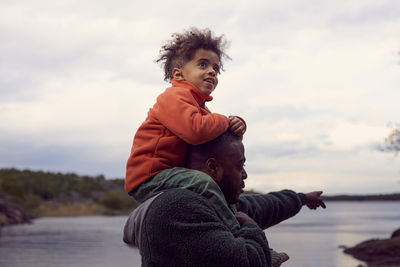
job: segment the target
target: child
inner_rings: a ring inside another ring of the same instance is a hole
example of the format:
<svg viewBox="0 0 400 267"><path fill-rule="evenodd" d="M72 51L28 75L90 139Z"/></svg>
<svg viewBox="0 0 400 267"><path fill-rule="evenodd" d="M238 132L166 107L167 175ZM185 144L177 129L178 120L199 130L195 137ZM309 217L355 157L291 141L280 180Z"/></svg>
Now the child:
<svg viewBox="0 0 400 267"><path fill-rule="evenodd" d="M208 176L201 172L184 168L186 161L186 152L188 144L197 145L212 140L229 129L239 136L243 135L246 129L246 124L242 119L236 116L227 117L216 113L211 113L205 105L206 101L212 100L211 94L218 84L218 75L223 68L222 59L229 58L225 53L226 42L222 36L215 37L209 29L201 30L194 28L181 34L173 34L173 39L163 46L157 62L163 62L165 80L171 82L172 86L159 95L155 104L149 111L146 119L136 132L130 156L127 162L127 167L125 183L125 190L139 202L143 202L161 191L178 187L191 188L201 194L208 195L213 200L214 192L220 188L214 186L214 181ZM226 205L223 200L214 198L214 202ZM220 215L232 219L230 214Z"/></svg>
<svg viewBox="0 0 400 267"><path fill-rule="evenodd" d="M223 52L226 44L222 36L215 38L210 30L200 30L193 28L181 34L173 34L173 39L162 47L157 62L163 62L165 80L171 82L172 86L159 95L155 104L149 111L146 119L136 132L130 156L128 160L125 183L125 190L139 202L143 202L165 190L176 188L186 188L206 197L211 203L219 207L217 212L220 218L235 232L241 227L235 217L236 210L228 205L219 187L211 177L201 171L184 168L188 144L198 145L212 140L229 130L242 137L246 129L245 121L237 116L226 116L210 112L204 102L212 100L211 94L218 84L218 75L223 68L222 57L230 58Z"/></svg>

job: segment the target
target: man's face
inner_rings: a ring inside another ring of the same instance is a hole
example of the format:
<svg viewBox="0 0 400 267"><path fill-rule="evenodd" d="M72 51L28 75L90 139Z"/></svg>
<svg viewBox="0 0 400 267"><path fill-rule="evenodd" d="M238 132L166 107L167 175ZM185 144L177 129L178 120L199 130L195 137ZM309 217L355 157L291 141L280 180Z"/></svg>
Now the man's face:
<svg viewBox="0 0 400 267"><path fill-rule="evenodd" d="M245 159L244 152L244 147L241 141L237 141L232 143L231 143L225 152L218 160L221 169L218 175L219 175L218 184L223 192L228 203L232 204L236 203L245 186L244 181L247 177L247 174L244 168Z"/></svg>
<svg viewBox="0 0 400 267"><path fill-rule="evenodd" d="M181 69L182 76L183 80L187 81L191 83L197 87L199 91L207 95L210 95L216 87L218 83L217 75L220 70L220 62L219 58L216 53L210 50L198 49L194 54L193 59L186 63Z"/></svg>

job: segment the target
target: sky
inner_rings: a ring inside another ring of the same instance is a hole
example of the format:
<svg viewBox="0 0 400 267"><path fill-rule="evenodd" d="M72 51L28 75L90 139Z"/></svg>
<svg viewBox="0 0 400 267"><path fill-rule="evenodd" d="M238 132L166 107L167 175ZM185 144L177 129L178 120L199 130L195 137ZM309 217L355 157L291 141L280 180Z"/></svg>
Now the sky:
<svg viewBox="0 0 400 267"><path fill-rule="evenodd" d="M266 192L287 188L303 192L323 190L325 194L363 194L400 192L400 157L378 150L391 130L400 126L400 2L396 0L335 1L301 0L287 1L255 0L189 1L87 0L83 1L63 0L12 1L2 0L0 4L0 168L28 169L96 176L103 175L107 178L123 178L134 135L156 98L169 84L164 81L161 66L155 63L161 46L176 32L181 32L190 27L209 28L217 35L224 35L230 44L226 52L233 59L225 62L225 71L219 76L219 83L208 106L213 112L229 115L239 115L245 119L248 128L243 140L246 151L247 189Z"/></svg>

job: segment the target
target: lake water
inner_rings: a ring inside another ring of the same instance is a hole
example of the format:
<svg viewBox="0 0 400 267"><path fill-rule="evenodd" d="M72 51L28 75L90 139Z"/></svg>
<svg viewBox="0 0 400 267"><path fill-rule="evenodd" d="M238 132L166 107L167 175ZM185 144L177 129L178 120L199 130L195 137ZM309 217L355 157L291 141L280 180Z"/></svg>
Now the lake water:
<svg viewBox="0 0 400 267"><path fill-rule="evenodd" d="M0 230L0 267L62 267L66 266L83 267L89 266L94 267L140 266L140 256L137 250L126 246L122 240L122 231L126 217L115 217L93 216L89 217L45 218L36 219L33 224L9 226ZM343 253L339 246L344 245L351 246L367 239L389 237L393 230L400 228L400 202L327 202L327 210L310 211L305 206L299 214L283 223L268 229L266 233L271 247L278 251L284 251L290 256L290 260L281 266L285 267L355 267L362 263Z"/></svg>

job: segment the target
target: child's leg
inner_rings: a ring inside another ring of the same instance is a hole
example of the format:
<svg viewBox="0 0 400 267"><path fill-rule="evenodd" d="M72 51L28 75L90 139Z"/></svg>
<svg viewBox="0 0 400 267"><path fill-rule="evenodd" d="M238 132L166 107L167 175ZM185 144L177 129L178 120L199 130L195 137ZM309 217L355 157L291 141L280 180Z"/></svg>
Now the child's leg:
<svg viewBox="0 0 400 267"><path fill-rule="evenodd" d="M182 188L190 190L199 194L207 198L211 203L217 207L216 210L220 218L233 230L238 229L240 226L235 217L234 213L229 207L220 188L210 176L200 171L177 167L175 168L168 169L161 172L148 181L144 183L130 194L139 202L143 202L147 199L159 193L159 192L174 188Z"/></svg>

